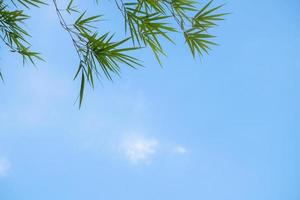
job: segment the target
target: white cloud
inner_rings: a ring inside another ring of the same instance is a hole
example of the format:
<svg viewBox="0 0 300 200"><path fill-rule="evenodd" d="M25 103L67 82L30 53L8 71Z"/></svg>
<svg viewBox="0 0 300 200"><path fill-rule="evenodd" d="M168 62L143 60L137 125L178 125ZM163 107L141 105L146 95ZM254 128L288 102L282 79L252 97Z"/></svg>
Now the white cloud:
<svg viewBox="0 0 300 200"><path fill-rule="evenodd" d="M5 158L0 158L0 177L6 176L7 175L9 171L11 166L8 160L4 159Z"/></svg>
<svg viewBox="0 0 300 200"><path fill-rule="evenodd" d="M157 150L159 143L156 139L150 138L146 138L138 136L133 136L135 137L129 137L125 139L122 145L122 149L123 153L125 156L131 163L135 164L146 163L146 164L150 163L152 158L157 152Z"/></svg>
<svg viewBox="0 0 300 200"><path fill-rule="evenodd" d="M185 147L181 146L177 145L179 146L175 146L173 150L174 153L176 154L183 155L187 153L187 149Z"/></svg>

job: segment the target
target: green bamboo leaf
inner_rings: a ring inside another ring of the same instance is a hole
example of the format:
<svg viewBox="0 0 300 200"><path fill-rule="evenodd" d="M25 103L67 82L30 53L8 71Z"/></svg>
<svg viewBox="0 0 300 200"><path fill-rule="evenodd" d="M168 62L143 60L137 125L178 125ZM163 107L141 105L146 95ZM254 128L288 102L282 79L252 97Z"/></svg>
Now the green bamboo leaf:
<svg viewBox="0 0 300 200"><path fill-rule="evenodd" d="M84 95L85 81L85 76L82 70L81 81L80 93L79 102L79 108L81 108L82 103Z"/></svg>

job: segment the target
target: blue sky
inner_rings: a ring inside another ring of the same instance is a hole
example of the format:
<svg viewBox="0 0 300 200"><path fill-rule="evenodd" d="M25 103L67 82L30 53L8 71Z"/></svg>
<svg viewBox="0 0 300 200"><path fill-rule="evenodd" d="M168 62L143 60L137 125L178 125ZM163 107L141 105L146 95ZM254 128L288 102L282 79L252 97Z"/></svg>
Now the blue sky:
<svg viewBox="0 0 300 200"><path fill-rule="evenodd" d="M131 200L180 200L184 199L227 200L300 200L300 194L300 108L299 81L300 67L299 47L300 43L299 0L254 0L250 1L232 0L226 2L225 10L233 13L214 31L219 37L215 40L220 44L201 60L193 60L181 37L176 36L177 46L165 43L169 58L163 59L164 68L160 67L146 49L135 54L144 61L145 68L137 70L123 68L121 78L116 78L114 83L103 80L97 84L95 91L88 90L81 111L74 102L77 96L79 83L72 80L77 64L76 56L66 33L60 28L52 6L30 11L33 15L26 27L31 33L33 46L42 53L47 62L38 64L37 68L30 66L22 67L20 59L1 48L0 65L6 80L5 85L0 84L0 200L51 200L55 199L74 200L90 199ZM120 33L116 36L122 37L123 27L121 17L114 9L114 2L103 1L98 8L93 3L81 5L95 12L105 13L106 20L99 24L101 30L110 30Z"/></svg>

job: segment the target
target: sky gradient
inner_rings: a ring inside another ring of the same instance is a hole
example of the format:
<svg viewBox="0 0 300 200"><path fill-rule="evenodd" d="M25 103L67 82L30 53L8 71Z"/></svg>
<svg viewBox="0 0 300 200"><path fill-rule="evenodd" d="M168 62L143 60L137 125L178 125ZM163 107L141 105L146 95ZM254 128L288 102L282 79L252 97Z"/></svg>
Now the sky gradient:
<svg viewBox="0 0 300 200"><path fill-rule="evenodd" d="M201 60L193 60L181 37L176 36L177 46L165 43L168 58L161 59L165 67L160 67L147 49L136 53L146 67L136 70L123 67L121 78L116 77L113 83L103 80L97 83L94 92L88 88L81 111L75 101L78 94L79 82L72 80L77 66L76 56L68 36L59 26L52 6L31 10L32 17L26 27L33 36L31 40L34 48L41 52L46 62L37 63L37 68L30 66L23 67L19 58L1 48L0 66L6 82L0 86L0 200L97 200L276 200L300 200L300 194L300 92L300 59L299 55L300 37L300 2L296 0L255 0L249 1L229 0L223 10L231 12L214 32L218 36L215 41L220 44ZM117 37L123 36L123 22L112 1L103 1L98 8L93 4L81 4L85 8L91 9L92 13L104 13L106 20L99 23L100 30L118 32Z"/></svg>

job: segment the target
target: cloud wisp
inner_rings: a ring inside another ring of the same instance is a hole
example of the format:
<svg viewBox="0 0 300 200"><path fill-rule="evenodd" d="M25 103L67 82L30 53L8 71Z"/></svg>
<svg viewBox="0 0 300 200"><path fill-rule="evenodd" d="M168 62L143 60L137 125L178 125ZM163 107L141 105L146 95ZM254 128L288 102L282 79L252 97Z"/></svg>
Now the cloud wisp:
<svg viewBox="0 0 300 200"><path fill-rule="evenodd" d="M151 138L140 137L134 136L136 137L130 137L124 140L124 141L122 145L122 149L123 153L127 160L134 164L149 164L151 161L153 157L157 152L159 144L158 140Z"/></svg>
<svg viewBox="0 0 300 200"><path fill-rule="evenodd" d="M165 155L170 153L174 155L182 156L187 154L189 152L188 151L185 147L181 145L177 145L171 146L162 142L155 138L151 138L139 135L132 135L128 136L128 135L122 140L121 145L121 153L126 160L127 160L131 163L136 165L145 164L151 164L154 158L160 154Z"/></svg>
<svg viewBox="0 0 300 200"><path fill-rule="evenodd" d="M10 162L4 158L0 158L0 177L3 177L7 175L11 167Z"/></svg>
<svg viewBox="0 0 300 200"><path fill-rule="evenodd" d="M183 155L187 153L187 149L185 147L178 145L174 147L173 150L174 153L179 155Z"/></svg>

